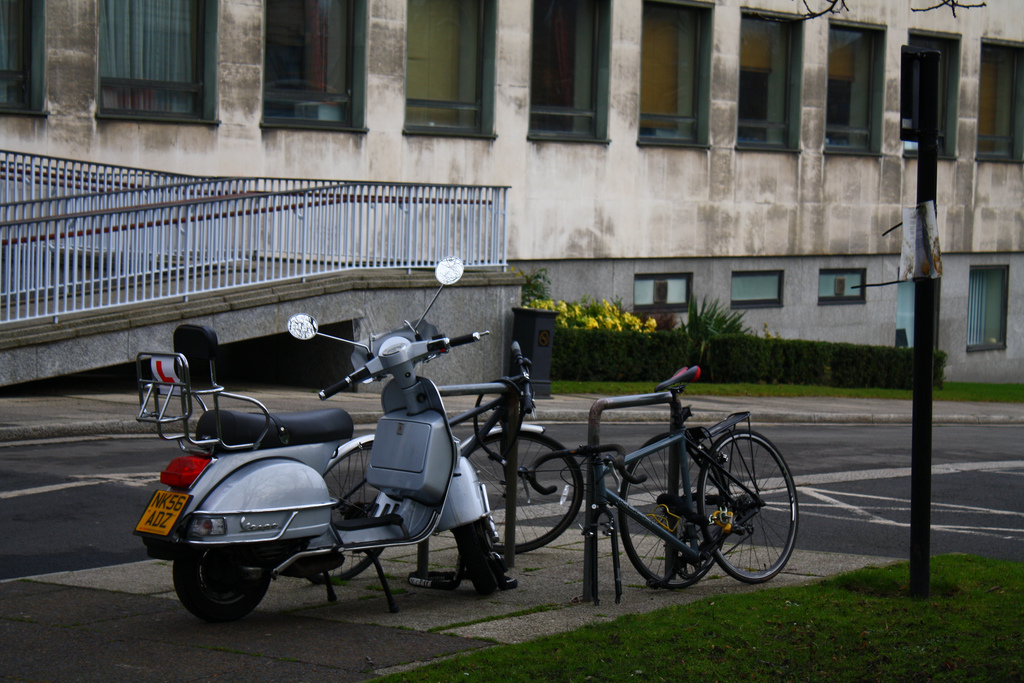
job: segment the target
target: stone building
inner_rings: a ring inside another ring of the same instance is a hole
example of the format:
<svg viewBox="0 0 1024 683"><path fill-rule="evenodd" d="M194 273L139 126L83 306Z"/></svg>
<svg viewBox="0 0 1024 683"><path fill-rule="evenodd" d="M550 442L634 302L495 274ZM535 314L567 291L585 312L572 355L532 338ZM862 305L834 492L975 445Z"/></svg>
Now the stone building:
<svg viewBox="0 0 1024 683"><path fill-rule="evenodd" d="M878 344L912 344L912 284L863 287L897 280L901 231L887 233L915 201L916 149L900 139L900 51L906 43L942 52L937 214L944 267L940 288L938 346L948 353L947 379L1024 382L1024 12L1020 0L987 0L984 7L924 11L934 0L846 0L845 10L808 19L801 14L828 2L785 0L70 0L1 0L0 5L0 149L190 174L509 186L509 261L525 272L546 267L555 298L616 298L629 308L683 312L688 298L718 300L744 312L747 326L786 337Z"/></svg>

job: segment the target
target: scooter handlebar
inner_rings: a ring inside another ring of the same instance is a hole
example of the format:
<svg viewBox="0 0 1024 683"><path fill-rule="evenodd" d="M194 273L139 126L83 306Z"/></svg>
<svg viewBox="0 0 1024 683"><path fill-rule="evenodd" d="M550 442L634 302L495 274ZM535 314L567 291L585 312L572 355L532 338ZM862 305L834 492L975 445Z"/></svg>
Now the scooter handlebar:
<svg viewBox="0 0 1024 683"><path fill-rule="evenodd" d="M449 348L479 341L482 337L490 334L489 329L482 332L475 332L450 339L448 345Z"/></svg>
<svg viewBox="0 0 1024 683"><path fill-rule="evenodd" d="M321 401L326 400L341 391L358 382L362 381L370 376L370 370L365 366L327 388L320 391L318 395Z"/></svg>

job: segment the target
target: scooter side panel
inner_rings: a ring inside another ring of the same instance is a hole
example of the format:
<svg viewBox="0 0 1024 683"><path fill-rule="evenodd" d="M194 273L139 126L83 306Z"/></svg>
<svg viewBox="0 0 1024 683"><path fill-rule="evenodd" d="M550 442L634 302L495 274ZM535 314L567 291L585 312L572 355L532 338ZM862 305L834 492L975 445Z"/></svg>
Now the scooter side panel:
<svg viewBox="0 0 1024 683"><path fill-rule="evenodd" d="M213 543L230 543L316 537L326 532L330 525L330 511L332 503L328 489L321 475L308 465L288 459L271 459L255 461L233 472L218 484L199 504L193 514L194 518L224 518L226 525L226 534L199 537L189 536L187 540Z"/></svg>

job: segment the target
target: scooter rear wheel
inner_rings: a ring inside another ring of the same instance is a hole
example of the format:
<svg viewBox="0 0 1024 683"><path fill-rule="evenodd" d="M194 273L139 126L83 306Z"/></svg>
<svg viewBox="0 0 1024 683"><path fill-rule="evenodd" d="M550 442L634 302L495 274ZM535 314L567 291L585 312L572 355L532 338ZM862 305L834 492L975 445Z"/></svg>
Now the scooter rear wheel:
<svg viewBox="0 0 1024 683"><path fill-rule="evenodd" d="M196 617L211 622L234 621L247 615L260 603L268 589L271 578L268 573L255 580L247 578L224 550L211 550L203 553L175 560L173 564L173 580L176 592L182 605Z"/></svg>
<svg viewBox="0 0 1024 683"><path fill-rule="evenodd" d="M476 522L452 529L466 574L479 595L489 595L498 589L498 581L493 572L489 560L491 544L488 539L485 520L477 520Z"/></svg>

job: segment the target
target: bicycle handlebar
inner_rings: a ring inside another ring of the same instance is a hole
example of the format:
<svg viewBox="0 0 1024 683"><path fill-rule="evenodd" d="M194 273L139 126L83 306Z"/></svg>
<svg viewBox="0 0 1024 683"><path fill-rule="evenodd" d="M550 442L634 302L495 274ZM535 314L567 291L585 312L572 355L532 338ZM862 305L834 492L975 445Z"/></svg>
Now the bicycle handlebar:
<svg viewBox="0 0 1024 683"><path fill-rule="evenodd" d="M523 380L521 396L522 406L522 412L525 414L533 413L535 407L534 398L529 372L531 365L531 361L522 354L520 345L517 341L513 341L511 346L512 360L512 364L518 371Z"/></svg>

